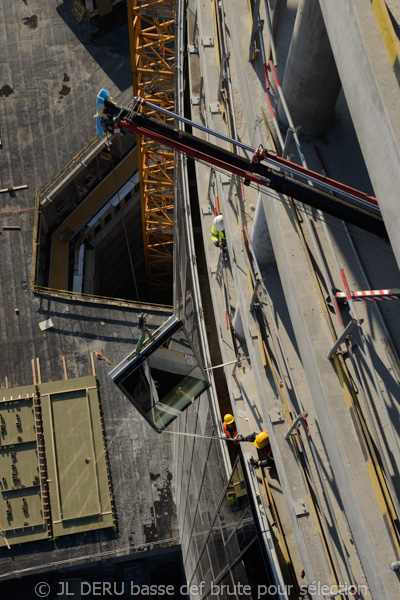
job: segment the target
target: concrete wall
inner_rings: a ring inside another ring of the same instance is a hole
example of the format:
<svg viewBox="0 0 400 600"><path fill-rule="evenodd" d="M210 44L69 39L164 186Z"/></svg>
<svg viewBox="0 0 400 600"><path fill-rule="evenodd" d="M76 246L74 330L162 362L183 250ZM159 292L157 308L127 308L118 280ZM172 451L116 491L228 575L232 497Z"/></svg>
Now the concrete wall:
<svg viewBox="0 0 400 600"><path fill-rule="evenodd" d="M282 89L293 121L297 125L301 126L301 134L311 135L320 133L331 121L341 85L319 3L314 0L301 0L298 9L286 65ZM281 123L288 127L288 123L282 101L279 102L278 109L278 118Z"/></svg>
<svg viewBox="0 0 400 600"><path fill-rule="evenodd" d="M398 265L400 265L400 203L399 199L400 187L400 92L398 83L373 10L370 3L360 0L354 0L350 3L346 0L320 0L321 9L345 95L373 187L381 208L389 237Z"/></svg>

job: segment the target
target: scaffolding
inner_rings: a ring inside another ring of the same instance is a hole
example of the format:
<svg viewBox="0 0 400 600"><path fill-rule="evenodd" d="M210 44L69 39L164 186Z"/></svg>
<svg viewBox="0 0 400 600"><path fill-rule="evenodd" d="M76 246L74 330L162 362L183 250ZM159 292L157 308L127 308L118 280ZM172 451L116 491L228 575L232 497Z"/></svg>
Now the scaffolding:
<svg viewBox="0 0 400 600"><path fill-rule="evenodd" d="M174 152L159 143L138 135L137 142L139 166L145 262L148 281L154 291L172 288L173 246ZM174 46L175 8L175 0L127 0L133 86L133 95L143 97L161 107L171 111L174 107L174 88L175 54ZM153 113L155 117L163 121L168 120L165 115Z"/></svg>

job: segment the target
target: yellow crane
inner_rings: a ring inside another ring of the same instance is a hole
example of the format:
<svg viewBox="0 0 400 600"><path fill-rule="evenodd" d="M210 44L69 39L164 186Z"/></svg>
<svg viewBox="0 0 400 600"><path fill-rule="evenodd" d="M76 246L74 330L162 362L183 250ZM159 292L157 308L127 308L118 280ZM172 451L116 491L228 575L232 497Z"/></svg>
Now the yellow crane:
<svg viewBox="0 0 400 600"><path fill-rule="evenodd" d="M149 284L154 291L171 288L172 283L173 241L174 160L174 152L160 143L138 135L137 140L142 211L144 250L147 277ZM175 55L174 45L175 9L175 0L127 0L133 87L133 94L146 98L161 108L174 110L174 77ZM163 121L168 120L164 114L154 112L154 116Z"/></svg>

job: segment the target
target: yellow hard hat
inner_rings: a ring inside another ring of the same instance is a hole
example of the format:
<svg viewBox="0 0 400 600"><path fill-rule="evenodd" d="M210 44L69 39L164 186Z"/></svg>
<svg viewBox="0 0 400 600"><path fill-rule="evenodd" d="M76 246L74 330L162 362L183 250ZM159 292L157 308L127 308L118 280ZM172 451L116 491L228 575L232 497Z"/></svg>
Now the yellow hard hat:
<svg viewBox="0 0 400 600"><path fill-rule="evenodd" d="M269 436L267 431L265 430L257 435L255 439L254 444L255 445L257 449L261 449L265 447L268 444L269 440Z"/></svg>
<svg viewBox="0 0 400 600"><path fill-rule="evenodd" d="M224 417L224 421L226 425L230 425L231 424L235 421L234 416L230 414L226 414Z"/></svg>

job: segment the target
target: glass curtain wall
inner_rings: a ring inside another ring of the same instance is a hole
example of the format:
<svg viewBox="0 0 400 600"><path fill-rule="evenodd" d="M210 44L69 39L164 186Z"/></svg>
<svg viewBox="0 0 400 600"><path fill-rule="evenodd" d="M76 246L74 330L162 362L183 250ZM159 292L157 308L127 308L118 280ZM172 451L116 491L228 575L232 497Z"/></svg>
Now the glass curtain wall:
<svg viewBox="0 0 400 600"><path fill-rule="evenodd" d="M170 427L180 435L174 435L174 456L175 472L173 478L184 569L188 585L188 594L192 600L207 598L245 598L249 600L260 597L258 585L267 585L269 571L260 542L241 462L237 460L232 474L225 442L196 436L221 436L215 388L211 387L200 396ZM195 354L205 368L208 364L208 348L201 302L192 227L192 209L190 201L186 157L176 152L174 182L175 187L174 210L174 313L183 323L191 341ZM184 89L185 69L183 49L187 48L185 25L187 0L176 0L176 20L181 26L176 28L175 41L176 54L175 113L184 116ZM212 370L208 373L212 385ZM276 598L272 593L267 598Z"/></svg>
<svg viewBox="0 0 400 600"><path fill-rule="evenodd" d="M247 599L258 598L260 589L265 590L273 581L264 552L264 547L260 542L241 461L237 461L231 474L221 441L195 436L220 436L221 432L209 389L198 398L172 425L173 429L180 434L174 436L175 492L183 561L190 599L214 598ZM177 155L175 184L176 194L175 202L174 275L174 315L183 322L197 357L205 366L207 351L202 333L202 310L198 287L190 219L190 211L186 173L186 158ZM272 599L276 597L272 592L268 597Z"/></svg>

